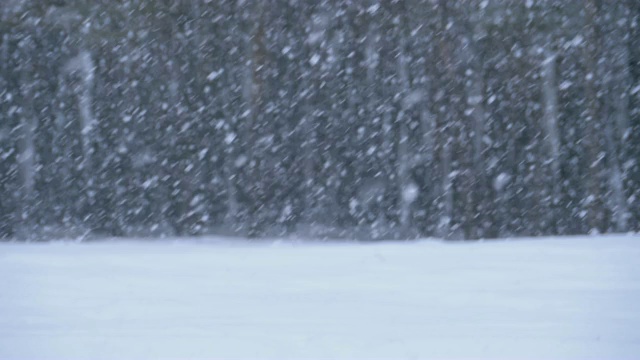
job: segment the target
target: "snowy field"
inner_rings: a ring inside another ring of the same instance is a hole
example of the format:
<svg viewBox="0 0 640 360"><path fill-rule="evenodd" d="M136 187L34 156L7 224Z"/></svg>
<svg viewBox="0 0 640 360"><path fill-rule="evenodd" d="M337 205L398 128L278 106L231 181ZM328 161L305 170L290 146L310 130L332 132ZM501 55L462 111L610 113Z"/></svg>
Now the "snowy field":
<svg viewBox="0 0 640 360"><path fill-rule="evenodd" d="M253 358L286 359L384 358L403 359L426 358L584 358L611 359L640 358L640 236L628 235L463 243L423 242L363 244L309 244L274 242L260 244L190 241L22 244L0 244L0 359L64 359Z"/></svg>

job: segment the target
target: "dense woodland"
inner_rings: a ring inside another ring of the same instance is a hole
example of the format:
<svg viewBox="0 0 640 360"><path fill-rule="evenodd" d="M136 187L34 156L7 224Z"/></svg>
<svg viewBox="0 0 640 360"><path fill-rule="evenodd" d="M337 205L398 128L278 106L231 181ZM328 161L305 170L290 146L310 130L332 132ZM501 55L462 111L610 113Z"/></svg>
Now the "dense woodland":
<svg viewBox="0 0 640 360"><path fill-rule="evenodd" d="M453 239L640 231L640 2L636 0L457 0L264 0L2 0L0 7L0 238L37 240L63 236L168 236L228 233L258 237L292 234L318 237L406 238L432 236Z"/></svg>

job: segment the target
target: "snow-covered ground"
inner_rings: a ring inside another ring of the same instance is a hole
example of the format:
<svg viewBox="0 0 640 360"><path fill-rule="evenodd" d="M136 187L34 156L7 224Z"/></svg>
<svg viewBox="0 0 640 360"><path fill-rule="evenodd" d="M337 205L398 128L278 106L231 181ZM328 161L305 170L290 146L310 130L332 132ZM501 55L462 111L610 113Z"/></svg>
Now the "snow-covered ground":
<svg viewBox="0 0 640 360"><path fill-rule="evenodd" d="M394 358L590 358L607 359L640 358L640 236L626 235L463 243L423 242L364 244L299 244L284 242L254 244L217 241L210 243L189 241L21 244L0 244L0 359L42 358L115 359L167 358Z"/></svg>

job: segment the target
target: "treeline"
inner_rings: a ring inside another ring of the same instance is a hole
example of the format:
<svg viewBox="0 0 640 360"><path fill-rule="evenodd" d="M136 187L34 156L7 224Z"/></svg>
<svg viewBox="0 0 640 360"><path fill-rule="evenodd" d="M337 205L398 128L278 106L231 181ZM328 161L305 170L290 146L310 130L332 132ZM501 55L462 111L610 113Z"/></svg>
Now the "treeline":
<svg viewBox="0 0 640 360"><path fill-rule="evenodd" d="M504 236L633 231L640 230L640 7L637 0L604 1L496 0L351 1L279 0L269 1L149 0L7 0L0 9L0 238L39 239L67 234L108 236L209 234L226 231L253 236L288 234L390 238L425 236L467 239Z"/></svg>

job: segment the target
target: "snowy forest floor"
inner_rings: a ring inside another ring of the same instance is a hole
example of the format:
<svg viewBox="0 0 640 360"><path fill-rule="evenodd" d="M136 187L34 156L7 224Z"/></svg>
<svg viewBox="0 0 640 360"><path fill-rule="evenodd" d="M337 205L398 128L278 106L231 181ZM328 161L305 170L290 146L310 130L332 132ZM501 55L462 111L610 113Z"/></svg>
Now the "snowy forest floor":
<svg viewBox="0 0 640 360"><path fill-rule="evenodd" d="M640 358L640 235L611 236L525 239L479 242L458 242L422 241L401 243L327 244L280 241L253 243L215 239L208 241L134 241L75 243L0 243L0 359L45 358L85 359L198 358L389 358L400 359L425 358Z"/></svg>

